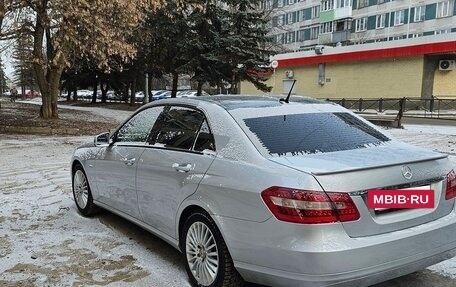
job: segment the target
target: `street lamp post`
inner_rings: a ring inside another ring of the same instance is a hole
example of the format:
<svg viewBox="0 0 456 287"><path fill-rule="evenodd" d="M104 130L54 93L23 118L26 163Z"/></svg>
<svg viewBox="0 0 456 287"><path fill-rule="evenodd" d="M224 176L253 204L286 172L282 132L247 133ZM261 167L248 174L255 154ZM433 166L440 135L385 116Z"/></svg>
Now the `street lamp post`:
<svg viewBox="0 0 456 287"><path fill-rule="evenodd" d="M143 102L146 104L147 103L151 100L149 97L149 85L148 87L149 81L149 75L146 71L145 76L145 85L144 98Z"/></svg>

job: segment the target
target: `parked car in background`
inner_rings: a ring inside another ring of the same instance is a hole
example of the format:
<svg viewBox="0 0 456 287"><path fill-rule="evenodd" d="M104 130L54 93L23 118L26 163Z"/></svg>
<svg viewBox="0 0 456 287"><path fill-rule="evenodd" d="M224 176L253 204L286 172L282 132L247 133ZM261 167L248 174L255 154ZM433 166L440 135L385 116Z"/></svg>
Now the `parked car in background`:
<svg viewBox="0 0 456 287"><path fill-rule="evenodd" d="M116 92L112 90L108 90L106 96L107 96L107 100L112 101L117 101L121 100L121 95L116 93Z"/></svg>
<svg viewBox="0 0 456 287"><path fill-rule="evenodd" d="M35 90L25 90L25 97L28 98L41 97L41 95L39 91Z"/></svg>
<svg viewBox="0 0 456 287"><path fill-rule="evenodd" d="M158 95L164 92L166 92L166 90L152 90L151 92L150 90L150 95L153 97Z"/></svg>
<svg viewBox="0 0 456 287"><path fill-rule="evenodd" d="M186 91L185 94L180 95L183 97L196 97L197 95L197 91L193 90L189 90L191 91ZM203 91L202 91L200 96L210 96L207 92Z"/></svg>
<svg viewBox="0 0 456 287"><path fill-rule="evenodd" d="M153 100L159 100L164 99L171 96L171 91L163 90L162 91L158 91L154 94L153 95Z"/></svg>
<svg viewBox="0 0 456 287"><path fill-rule="evenodd" d="M144 100L144 92L142 91L138 91L140 92L136 92L135 95L135 102L143 102Z"/></svg>
<svg viewBox="0 0 456 287"><path fill-rule="evenodd" d="M85 89L80 89L82 90L78 90L77 93L78 98L89 99L91 99L93 95L93 91Z"/></svg>
<svg viewBox="0 0 456 287"><path fill-rule="evenodd" d="M176 97L196 97L197 95L197 91L195 90L186 90L184 91L178 91ZM207 92L203 91L201 92L201 96L209 96L209 94Z"/></svg>
<svg viewBox="0 0 456 287"><path fill-rule="evenodd" d="M394 139L375 126L350 111L335 104L298 96L289 102L266 96L210 96L159 100L142 107L111 134L104 133L95 137L93 141L75 149L71 164L73 195L79 212L86 216L93 215L97 205L111 211L154 233L182 252L187 272L192 286L240 286L243 280L269 286L367 286L416 271L456 255L456 176L447 155L412 146ZM369 207L367 199L372 190L411 189L425 190L433 195L432 208L406 209Z"/></svg>

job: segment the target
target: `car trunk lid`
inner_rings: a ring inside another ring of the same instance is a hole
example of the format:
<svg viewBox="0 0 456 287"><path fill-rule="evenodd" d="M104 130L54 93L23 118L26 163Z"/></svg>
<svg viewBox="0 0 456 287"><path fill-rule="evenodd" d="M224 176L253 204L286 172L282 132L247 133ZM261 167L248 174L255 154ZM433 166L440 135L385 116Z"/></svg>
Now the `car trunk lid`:
<svg viewBox="0 0 456 287"><path fill-rule="evenodd" d="M312 174L326 192L348 192L357 207L361 216L359 220L342 223L348 235L352 237L358 237L374 235L408 228L440 218L450 213L454 207L454 199L445 201L445 176L450 169L446 156L438 153L396 142L375 147L327 153L300 156L270 157L271 161L308 173ZM434 190L435 200L433 209L410 209L378 210L369 208L367 204L368 189L402 189L405 188L425 188ZM410 168L413 176L409 179L405 178L402 171L404 166Z"/></svg>

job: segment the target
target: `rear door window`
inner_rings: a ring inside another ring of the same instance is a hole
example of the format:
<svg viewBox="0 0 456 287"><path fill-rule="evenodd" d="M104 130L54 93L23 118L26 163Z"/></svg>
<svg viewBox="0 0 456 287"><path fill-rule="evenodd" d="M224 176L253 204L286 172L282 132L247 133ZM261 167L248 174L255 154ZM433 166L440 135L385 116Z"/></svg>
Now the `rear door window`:
<svg viewBox="0 0 456 287"><path fill-rule="evenodd" d="M184 107L171 107L166 113L166 111L161 114L157 124L154 127L152 134L153 137L150 142L152 144L175 149L190 150L193 148L194 144L201 126L204 120L204 116L202 112L192 109Z"/></svg>
<svg viewBox="0 0 456 287"><path fill-rule="evenodd" d="M379 145L391 139L366 123L349 113L335 113L313 113L282 115L244 119L245 124L251 133L249 136L255 136L264 148L272 155L297 155L323 153L355 149Z"/></svg>

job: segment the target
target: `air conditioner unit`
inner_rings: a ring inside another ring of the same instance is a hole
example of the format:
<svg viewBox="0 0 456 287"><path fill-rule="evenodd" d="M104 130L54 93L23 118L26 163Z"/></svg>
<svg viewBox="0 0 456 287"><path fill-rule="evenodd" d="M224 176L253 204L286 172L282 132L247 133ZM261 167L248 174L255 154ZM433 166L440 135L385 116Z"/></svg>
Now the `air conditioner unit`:
<svg viewBox="0 0 456 287"><path fill-rule="evenodd" d="M455 70L456 68L456 61L454 60L440 60L439 63L439 70L442 71L448 71Z"/></svg>
<svg viewBox="0 0 456 287"><path fill-rule="evenodd" d="M294 77L294 74L292 70L287 70L285 73L285 75L286 77L291 79L292 78Z"/></svg>

